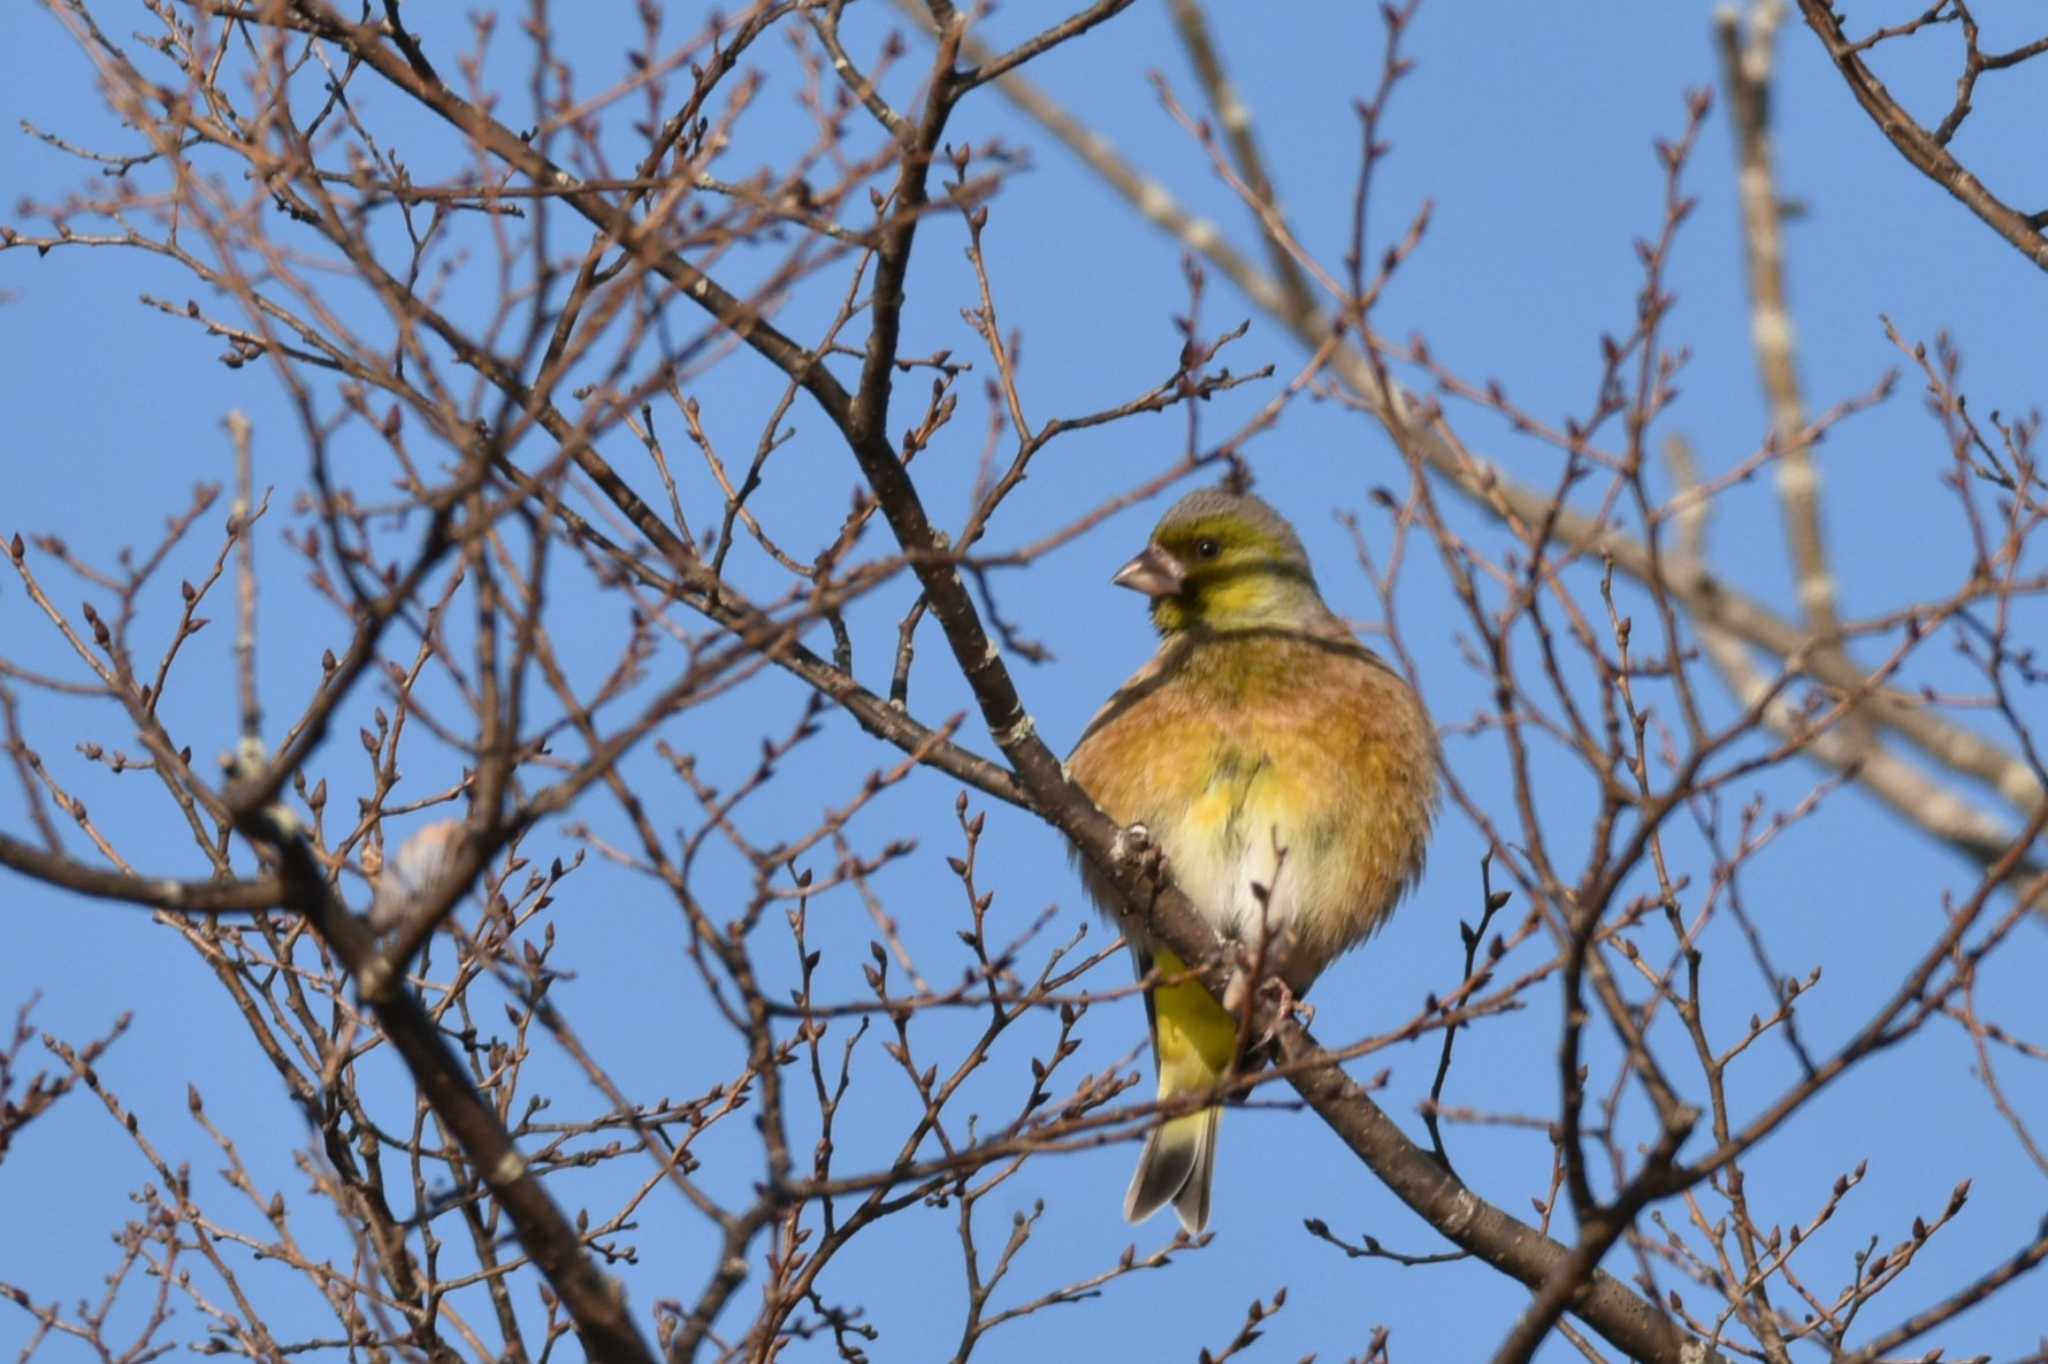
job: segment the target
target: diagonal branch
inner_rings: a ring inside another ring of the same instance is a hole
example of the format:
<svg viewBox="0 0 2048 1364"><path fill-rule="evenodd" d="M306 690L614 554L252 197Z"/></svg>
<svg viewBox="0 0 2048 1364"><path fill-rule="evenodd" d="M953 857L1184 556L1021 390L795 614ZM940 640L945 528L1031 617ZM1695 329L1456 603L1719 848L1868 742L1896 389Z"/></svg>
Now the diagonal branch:
<svg viewBox="0 0 2048 1364"><path fill-rule="evenodd" d="M285 907L286 887L276 878L235 881L184 881L141 877L125 872L92 867L0 834L0 864L44 883L90 897L189 914L218 915L253 913Z"/></svg>
<svg viewBox="0 0 2048 1364"><path fill-rule="evenodd" d="M1699 566L1664 565L1661 586L1695 620L1785 659L1804 654L1807 674L1841 693L1870 697L1862 707L1872 721L1892 730L1942 766L1986 784L2021 816L2030 815L2048 799L2041 782L2024 760L1998 744L1926 707L1876 695L1869 672L1843 657L1811 651L1808 631ZM1644 542L1508 476L1497 464L1463 449L1440 418L1434 425L1416 420L1426 406L1399 386L1383 386L1366 357L1354 346L1336 344L1328 366L1399 440L1456 492L1519 530L1543 527L1551 539L1588 558L1610 562L1623 575L1646 582L1652 574L1651 552ZM1223 271L1253 303L1270 313L1311 350L1330 344L1334 324L1326 309L1289 307L1289 293L1235 248L1214 223L1185 212L1164 187L1123 160L1112 145L1077 121L1042 89L1014 71L996 84L1005 96L1054 136L1144 217ZM968 60L982 60L986 52L970 37L961 44ZM1982 863L1996 855L1986 849L1971 852Z"/></svg>
<svg viewBox="0 0 2048 1364"><path fill-rule="evenodd" d="M1941 139L1918 124L1864 62L1859 45L1851 42L1842 28L1841 18L1825 0L1798 0L1802 15L1825 49L1860 106L1908 163L1952 195L2038 267L2048 271L2048 237L2043 236L2041 219L2023 214L2001 200L1951 154Z"/></svg>
<svg viewBox="0 0 2048 1364"><path fill-rule="evenodd" d="M559 1296L590 1358L634 1364L654 1364L656 1357L628 1314L621 1289L596 1267L575 1225L556 1204L522 1156L491 1101L479 1091L419 996L406 986L403 977L384 968L368 923L356 917L331 885L301 826L285 807L255 800L265 782L255 762L246 762L227 795L238 832L274 857L287 907L304 916L348 972L427 1103L460 1145L471 1171L504 1209L522 1246Z"/></svg>

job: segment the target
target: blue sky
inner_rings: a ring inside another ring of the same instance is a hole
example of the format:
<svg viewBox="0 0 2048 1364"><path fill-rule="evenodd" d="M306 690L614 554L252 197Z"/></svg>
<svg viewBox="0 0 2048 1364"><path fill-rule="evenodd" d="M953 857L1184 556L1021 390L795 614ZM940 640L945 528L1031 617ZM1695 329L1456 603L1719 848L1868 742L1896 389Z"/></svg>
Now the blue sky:
<svg viewBox="0 0 2048 1364"><path fill-rule="evenodd" d="M1379 243L1429 200L1429 234L1377 314L1383 334L1424 336L1444 364L1475 380L1496 378L1532 413L1561 419L1593 396L1602 333L1625 334L1640 283L1630 244L1659 230L1662 178L1651 142L1684 128L1684 92L1718 83L1706 7L1591 3L1426 5L1407 43L1419 67L1396 95L1375 198ZM273 724L294 713L343 624L303 586L279 534L306 484L305 449L273 377L222 366L221 344L137 301L192 292L170 263L98 250L0 253L1 398L11 418L3 535L55 533L102 565L123 545L149 545L194 486L232 471L222 417L232 407L255 423L258 481L278 488L263 553L262 679ZM1444 1248L1310 1116L1233 1111L1224 1123L1216 1240L1104 1297L1037 1315L992 1336L984 1359L1186 1357L1222 1345L1253 1298L1290 1291L1253 1358L1362 1352L1373 1325L1391 1327L1399 1360L1484 1357L1526 1293L1473 1265L1407 1269L1346 1259L1304 1232L1306 1216L1351 1239L1368 1232L1403 1252ZM1809 406L1816 411L1868 389L1905 359L1887 340L1952 334L1976 410L2031 411L2039 396L2045 288L2039 272L1891 153L1795 24L1781 40L1775 128L1790 227L1787 262ZM142 915L6 880L7 951L0 953L0 1016L38 995L33 1024L76 1043L102 1033L121 1010L136 1023L98 1069L225 1220L261 1226L214 1173L223 1161L189 1120L185 1087L201 1091L264 1187L302 1204L308 1237L326 1226L293 1153L309 1147L296 1111L190 949ZM1749 1173L1771 1220L1804 1220L1860 1160L1870 1172L1801 1263L1831 1290L1872 1237L1886 1248L1972 1179L1975 1199L1869 1315L1876 1330L1988 1268L2034 1234L2044 1187L1970 1071L1968 1037L1932 1028L1816 1102ZM993 205L985 249L1034 418L1076 414L1122 402L1174 372L1187 300L1180 253L991 92L959 112L955 136L1030 152ZM1826 988L1808 1006L1809 1042L1839 1042L1936 932L1972 869L1845 791L1752 866L1743 881L1782 969L1825 965ZM734 1050L684 959L682 924L653 883L594 860L563 884L554 1000L633 1094L695 1094L730 1070ZM1351 101L1368 93L1381 60L1374 7L1217 5L1212 19L1303 240L1325 260L1341 257L1357 160ZM1897 398L1837 430L1821 449L1828 540L1848 615L1884 611L1960 580L1968 550L1938 429L1906 374ZM74 1096L23 1137L0 1168L0 1276L45 1300L96 1292L113 1259L108 1237L153 1174L89 1096ZM1755 449L1764 431L1742 277L1730 137L1718 108L1686 178L1699 202L1673 256L1671 337L1692 351L1664 431L1686 435L1710 471ZM1106 582L1142 543L1160 502L1115 517L1028 570L992 580L1005 614L1057 661L1013 662L1041 732L1063 752L1102 698L1151 652L1139 602ZM1246 215L1161 107L1148 74L1161 72L1185 104L1198 98L1162 7L1151 2L1029 69L1190 208L1251 244ZM1249 450L1259 490L1302 528L1325 590L1339 612L1368 623L1380 613L1335 512L1352 510L1382 546L1387 518L1368 501L1375 486L1405 486L1396 454L1370 425L1331 402L1303 401ZM1461 975L1456 919L1474 914L1482 843L1470 822L1449 811L1432 854L1431 874L1406 911L1316 988L1318 1034L1362 1037L1401 1022ZM1105 1267L1134 1242L1143 1252L1172 1236L1118 1217L1128 1146L1031 1162L981 1206L984 1257L1001 1247L1011 1215L1046 1209L998 1310ZM883 1223L837 1266L826 1295L862 1305L878 1360L944 1357L955 1347L963 1298L955 1207L915 1209ZM852 827L867 852L912 830L921 840L875 882L930 977L964 968L964 897L941 858L959 850L953 786L931 773L886 792ZM979 458L985 359L959 311L975 302L958 222L935 219L917 255L905 350L973 357L961 418L919 459L922 493L943 525L963 520ZM134 748L119 716L105 708L25 694L25 729L131 862L151 874L200 875L158 791L91 765L76 740ZM991 531L992 548L1019 546L1172 463L1189 439L1183 414L1150 417L1060 439ZM1105 941L1057 838L985 799L979 880L1015 935L1054 912L1024 954ZM74 143L108 145L115 135L84 58L48 13L17 5L0 14L11 129L22 117ZM1447 1101L1495 1112L1546 1112L1554 1105L1554 993L1460 1040ZM1418 545L1401 584L1400 618L1439 723L1454 727L1489 704L1440 565ZM765 840L813 827L869 770L895 763L842 715L793 758L775 794L748 808L749 832ZM791 544L808 546L844 515L858 473L821 418L800 406L766 496ZM755 762L762 737L787 731L803 703L779 674L677 719L662 736L729 786ZM1749 483L1721 501L1710 539L1715 568L1763 599L1796 607L1770 481ZM2022 137L2027 70L1987 84L1955 150L2025 207L2048 196ZM656 1200L633 1236L639 1263L623 1272L644 1314L656 1298L694 1298L716 1249L700 1220ZM1518 1215L1545 1189L1550 1147L1540 1133L1485 1126L1451 1136L1460 1171L1481 1193ZM552 628L574 673L601 675L629 629L626 603L558 563ZM224 619L164 703L197 754L228 747L236 715ZM779 43L763 51L764 91L720 170L736 181L810 135L793 100L798 74ZM730 449L748 449L779 385L740 354L696 390L711 430ZM882 1157L900 1131L906 1087L868 1040L860 1077L874 1098L838 1132L842 1170ZM824 991L856 999L873 929L857 897L825 897L813 908ZM631 6L583 6L562 33L580 90L609 85L636 35ZM92 172L26 134L0 138L0 180L13 200L57 201ZM2039 1315L2011 1293L1936 1337L1952 1354L2010 1356L2037 1346ZM1250 317L1227 359L1241 373L1301 352L1212 272L1202 325L1217 333ZM12 580L0 584L0 641L17 664L75 679L79 669ZM2031 924L1986 973L1980 1003L2008 1024L2039 1018ZM911 599L901 582L851 612L857 675L884 690L896 622ZM1886 77L1924 114L1945 107L1952 34L1901 48ZM1732 928L1713 941L1712 991L1724 1037L1760 1005L1754 973ZM422 180L459 165L440 129L381 93L365 108L397 130ZM1401 1048L1356 1067L1390 1071L1385 1104L1418 1132L1434 1047ZM924 631L910 696L928 721L969 708L940 639ZM706 1139L704 1180L736 1199L759 1173L757 1145L742 1122ZM1497 735L1447 743L1447 758L1497 817L1511 814ZM1555 470L1501 421L1459 412L1460 431L1514 474L1542 484ZM1142 1041L1134 1002L1099 1006L1073 1067L1101 1069ZM365 764L350 737L377 699L366 696L311 773L343 808L364 788ZM999 1122L1015 1106L1027 1052L1009 1048L970 1089L964 1104ZM1545 754L1552 838L1575 852L1584 778ZM559 1117L603 1106L544 1040L534 1069ZM1793 1072L1780 1047L1730 1076L1739 1110L1766 1103ZM651 752L628 765L672 828L698 814ZM1219 398L1199 414L1212 442L1273 390L1260 384ZM415 740L400 795L439 789L457 765ZM933 1062L959 1056L979 1025L954 1016L919 1025ZM450 309L486 316L494 278L486 261L450 284ZM312 1295L280 1274L274 1318L325 1333ZM1796 765L1741 789L1783 807L1820 777ZM872 3L852 7L848 40L871 54L895 13ZM813 335L837 297L831 284L802 293L782 316ZM491 69L522 101L524 52L508 21ZM693 527L712 524L716 490L700 466L682 473ZM370 444L342 446L364 498L389 494ZM1914 681L1969 686L1944 644L1925 651ZM182 550L163 586L203 573L217 547L209 531ZM596 1209L641 1170L562 1181ZM2044 1086L2006 1061L2008 1090L2042 1122ZM469 43L461 23L428 16L420 31L437 53ZM733 555L749 590L782 586L751 545ZM1040 21L1038 6L1009 5L989 31L1014 36ZM656 495L628 432L605 452ZM0 830L28 827L13 781L0 782ZM608 839L623 827L601 799L573 817ZM1461 507L1455 524L1492 553L1501 533ZM763 969L793 980L793 948L764 941ZM736 895L737 866L715 857L706 893ZM891 428L916 418L925 382L906 381ZM0 1346L26 1338L27 1318L0 1307ZM41 569L62 605L82 590L59 567ZM532 851L568 855L577 840L558 825ZM410 1111L395 1074L380 1096L402 1124ZM672 456L688 445L672 412L660 415ZM829 1341L796 1344L790 1358L831 1358ZM148 17L108 8L114 34Z"/></svg>

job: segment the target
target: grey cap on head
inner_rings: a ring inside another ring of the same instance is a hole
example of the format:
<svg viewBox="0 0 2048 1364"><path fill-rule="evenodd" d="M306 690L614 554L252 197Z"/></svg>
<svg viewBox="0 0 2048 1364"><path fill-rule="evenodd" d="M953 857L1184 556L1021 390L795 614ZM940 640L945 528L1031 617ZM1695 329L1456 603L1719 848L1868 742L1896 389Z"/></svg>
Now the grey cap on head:
<svg viewBox="0 0 2048 1364"><path fill-rule="evenodd" d="M1248 492L1238 492L1226 485L1196 490L1185 495L1162 516L1153 536L1172 525L1190 523L1214 516L1231 516L1248 521L1262 533L1270 535L1286 545L1292 557L1306 567L1308 563L1305 547L1293 526L1264 500Z"/></svg>

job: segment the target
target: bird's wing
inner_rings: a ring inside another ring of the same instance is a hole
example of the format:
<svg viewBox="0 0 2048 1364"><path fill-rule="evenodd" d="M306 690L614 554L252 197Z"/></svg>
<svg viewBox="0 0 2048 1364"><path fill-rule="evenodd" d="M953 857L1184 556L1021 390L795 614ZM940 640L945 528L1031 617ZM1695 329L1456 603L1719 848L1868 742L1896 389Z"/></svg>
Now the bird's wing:
<svg viewBox="0 0 2048 1364"><path fill-rule="evenodd" d="M1111 722L1170 682L1185 664L1191 641L1183 638L1165 642L1154 657L1120 686L1092 717L1075 746L1076 751Z"/></svg>

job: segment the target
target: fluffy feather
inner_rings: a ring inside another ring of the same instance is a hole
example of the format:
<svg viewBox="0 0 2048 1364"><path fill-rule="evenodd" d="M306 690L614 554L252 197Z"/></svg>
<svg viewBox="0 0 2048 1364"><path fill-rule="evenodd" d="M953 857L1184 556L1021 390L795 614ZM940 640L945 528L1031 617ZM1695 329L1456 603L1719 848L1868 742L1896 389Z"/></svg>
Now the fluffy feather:
<svg viewBox="0 0 2048 1364"><path fill-rule="evenodd" d="M1418 876L1437 801L1434 732L1413 692L1324 606L1298 535L1268 504L1248 495L1208 489L1188 496L1166 513L1145 551L1116 578L1149 594L1161 649L1097 714L1068 761L1073 778L1121 825L1144 824L1166 855L1172 877L1199 913L1225 938L1267 941L1267 963L1299 996L1335 956L1371 935ZM1154 987L1149 1000L1161 1100L1214 1089L1236 1064L1236 1020L1195 981ZM1191 1233L1207 1226L1219 1108L1168 1118L1146 1142L1125 1208L1135 1222L1170 1201ZM1183 969L1135 924L1123 923L1142 974L1155 960L1168 970ZM1116 916L1115 895L1084 867L1084 882L1104 912Z"/></svg>

